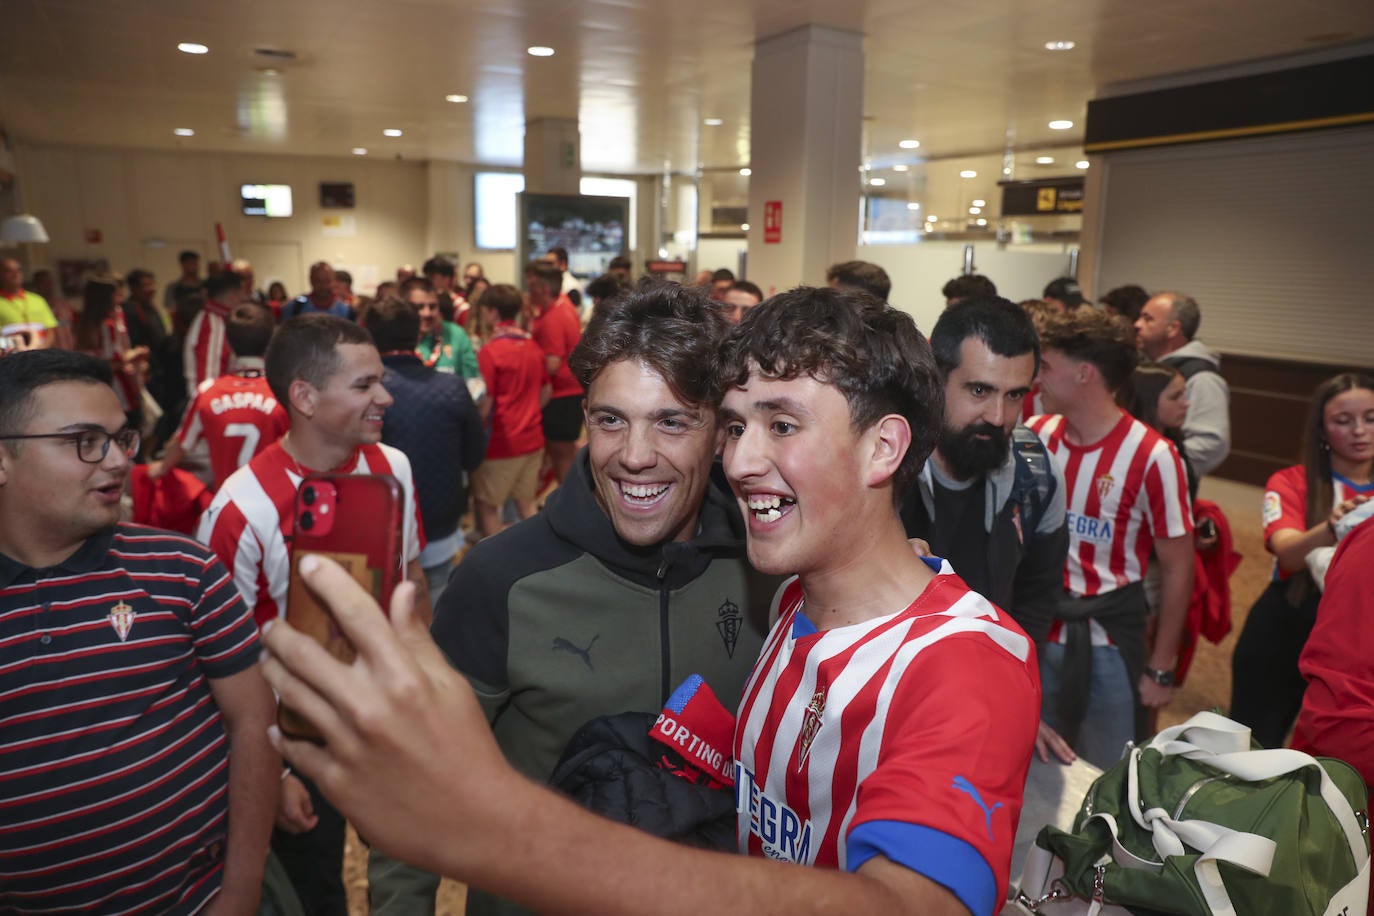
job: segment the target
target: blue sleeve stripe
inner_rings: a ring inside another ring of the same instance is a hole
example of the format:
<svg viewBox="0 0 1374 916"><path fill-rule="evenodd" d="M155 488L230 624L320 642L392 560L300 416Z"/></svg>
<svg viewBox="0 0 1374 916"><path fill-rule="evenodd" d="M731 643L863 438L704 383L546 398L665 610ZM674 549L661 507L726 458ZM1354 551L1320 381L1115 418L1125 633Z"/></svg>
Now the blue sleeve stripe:
<svg viewBox="0 0 1374 916"><path fill-rule="evenodd" d="M687 678L672 694L665 706L675 714L681 715L686 705L693 697L705 680L699 675L694 673Z"/></svg>
<svg viewBox="0 0 1374 916"><path fill-rule="evenodd" d="M874 856L881 855L947 888L974 916L992 915L998 908L996 878L991 867L975 847L960 839L926 826L897 821L868 821L854 828L848 835L846 869L853 872Z"/></svg>

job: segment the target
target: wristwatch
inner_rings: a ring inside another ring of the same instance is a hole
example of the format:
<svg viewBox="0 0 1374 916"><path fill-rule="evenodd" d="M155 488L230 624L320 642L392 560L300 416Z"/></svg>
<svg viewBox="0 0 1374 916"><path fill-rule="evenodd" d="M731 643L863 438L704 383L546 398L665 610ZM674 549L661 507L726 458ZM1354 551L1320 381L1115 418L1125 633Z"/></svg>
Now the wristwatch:
<svg viewBox="0 0 1374 916"><path fill-rule="evenodd" d="M1175 673L1171 670L1163 670L1146 667L1144 670L1144 674L1157 684L1167 687L1171 687L1175 685Z"/></svg>

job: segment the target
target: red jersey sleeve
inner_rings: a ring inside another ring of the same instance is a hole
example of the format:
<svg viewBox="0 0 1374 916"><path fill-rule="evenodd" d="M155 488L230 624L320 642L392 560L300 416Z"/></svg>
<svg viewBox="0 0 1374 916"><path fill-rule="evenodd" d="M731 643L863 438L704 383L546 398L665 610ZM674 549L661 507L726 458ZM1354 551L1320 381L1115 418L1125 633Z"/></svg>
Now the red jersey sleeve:
<svg viewBox="0 0 1374 916"><path fill-rule="evenodd" d="M1304 468L1299 464L1281 470L1272 475L1267 482L1262 505L1263 535L1267 546L1271 537L1279 530L1289 529L1301 532L1306 530L1306 481Z"/></svg>
<svg viewBox="0 0 1374 916"><path fill-rule="evenodd" d="M1022 663L981 634L946 636L944 650L921 653L905 674L890 707L877 767L862 783L847 841L853 868L856 846L866 846L950 889L976 912L994 912L1007 892L1012 849L1039 719L1040 693L1034 654Z"/></svg>

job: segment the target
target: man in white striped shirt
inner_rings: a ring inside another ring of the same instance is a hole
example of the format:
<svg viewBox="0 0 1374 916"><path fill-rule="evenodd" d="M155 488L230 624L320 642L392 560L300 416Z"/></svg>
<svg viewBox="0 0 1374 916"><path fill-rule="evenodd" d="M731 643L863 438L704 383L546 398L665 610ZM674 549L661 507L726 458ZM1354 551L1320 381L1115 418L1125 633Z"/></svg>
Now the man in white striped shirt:
<svg viewBox="0 0 1374 916"><path fill-rule="evenodd" d="M1119 408L1114 394L1129 381L1137 360L1133 330L1123 320L1082 308L1051 320L1043 331L1040 382L1047 412L1026 424L1039 435L1062 470L1067 484L1069 548L1064 574L1065 597L1041 659L1045 720L1088 761L1104 769L1118 760L1125 742L1143 737L1146 709L1164 706L1172 697L1178 645L1185 625L1194 569L1193 527L1185 474L1178 454L1168 440ZM1142 582L1152 549L1159 562L1163 583L1157 623L1151 641L1146 632L1147 606Z"/></svg>

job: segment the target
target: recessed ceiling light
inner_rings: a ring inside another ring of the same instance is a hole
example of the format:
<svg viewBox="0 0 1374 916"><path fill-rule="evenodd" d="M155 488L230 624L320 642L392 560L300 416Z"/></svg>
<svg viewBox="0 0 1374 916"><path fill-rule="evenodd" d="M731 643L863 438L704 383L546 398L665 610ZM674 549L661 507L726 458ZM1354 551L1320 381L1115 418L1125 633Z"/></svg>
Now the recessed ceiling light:
<svg viewBox="0 0 1374 916"><path fill-rule="evenodd" d="M1085 170L1089 168L1090 164L1088 160L1079 160L1075 165L1077 169Z"/></svg>
<svg viewBox="0 0 1374 916"><path fill-rule="evenodd" d="M904 139L898 143L899 148L911 150L912 149L916 149L920 147L920 141L913 139Z"/></svg>
<svg viewBox="0 0 1374 916"><path fill-rule="evenodd" d="M1070 40L1061 40L1057 41L1050 41L1045 43L1045 49L1053 51L1064 51L1073 49L1076 45L1074 41Z"/></svg>
<svg viewBox="0 0 1374 916"><path fill-rule="evenodd" d="M707 126L720 126L724 123L722 119L713 117L703 119L703 124Z"/></svg>
<svg viewBox="0 0 1374 916"><path fill-rule="evenodd" d="M527 48L527 53L532 56L539 57L550 57L555 54L555 50L547 46L532 46Z"/></svg>
<svg viewBox="0 0 1374 916"><path fill-rule="evenodd" d="M987 220L982 218L975 220L975 225L982 227L987 225Z"/></svg>
<svg viewBox="0 0 1374 916"><path fill-rule="evenodd" d="M468 102L468 96L461 94L449 94L445 96L445 100L451 103L459 104Z"/></svg>
<svg viewBox="0 0 1374 916"><path fill-rule="evenodd" d="M924 219L928 223L934 223L938 221L938 217L934 215L929 215Z"/></svg>
<svg viewBox="0 0 1374 916"><path fill-rule="evenodd" d="M403 133L402 129L389 128L382 131L385 137L396 138L401 137Z"/></svg>
<svg viewBox="0 0 1374 916"><path fill-rule="evenodd" d="M1048 123L1048 128L1056 130L1065 130L1073 128L1074 122L1070 120L1053 120Z"/></svg>
<svg viewBox="0 0 1374 916"><path fill-rule="evenodd" d="M978 207L982 207L986 206L986 201L982 199L976 199L971 202L971 206Z"/></svg>
<svg viewBox="0 0 1374 916"><path fill-rule="evenodd" d="M897 164L892 167L893 172L906 172L909 170L909 166L905 164Z"/></svg>
<svg viewBox="0 0 1374 916"><path fill-rule="evenodd" d="M969 179L977 177L977 172L974 170L961 170L959 174L961 178Z"/></svg>
<svg viewBox="0 0 1374 916"><path fill-rule="evenodd" d="M979 206L971 206L968 210L969 214L976 216L981 214L982 210Z"/></svg>
<svg viewBox="0 0 1374 916"><path fill-rule="evenodd" d="M177 45L178 50L186 54L199 55L207 54L209 49L206 45L193 42L182 42Z"/></svg>
<svg viewBox="0 0 1374 916"><path fill-rule="evenodd" d="M353 155L360 156L366 155L368 151L367 148L361 147L354 147L351 151Z"/></svg>
<svg viewBox="0 0 1374 916"><path fill-rule="evenodd" d="M174 135L181 137L189 137L194 136L195 132L192 128L174 128Z"/></svg>
<svg viewBox="0 0 1374 916"><path fill-rule="evenodd" d="M879 187L886 185L886 180L882 178L871 178L869 181L870 186Z"/></svg>
<svg viewBox="0 0 1374 916"><path fill-rule="evenodd" d="M739 169L739 174L742 176L747 177L752 174L752 169L747 167Z"/></svg>
<svg viewBox="0 0 1374 916"><path fill-rule="evenodd" d="M750 224L746 223L742 223L740 226L741 231L747 232L750 228Z"/></svg>
<svg viewBox="0 0 1374 916"><path fill-rule="evenodd" d="M1055 160L1053 156L1039 156L1034 159L1036 164L1043 165L1053 164Z"/></svg>
<svg viewBox="0 0 1374 916"><path fill-rule="evenodd" d="M921 208L921 203L912 201L907 203L907 209L911 211L919 211Z"/></svg>

